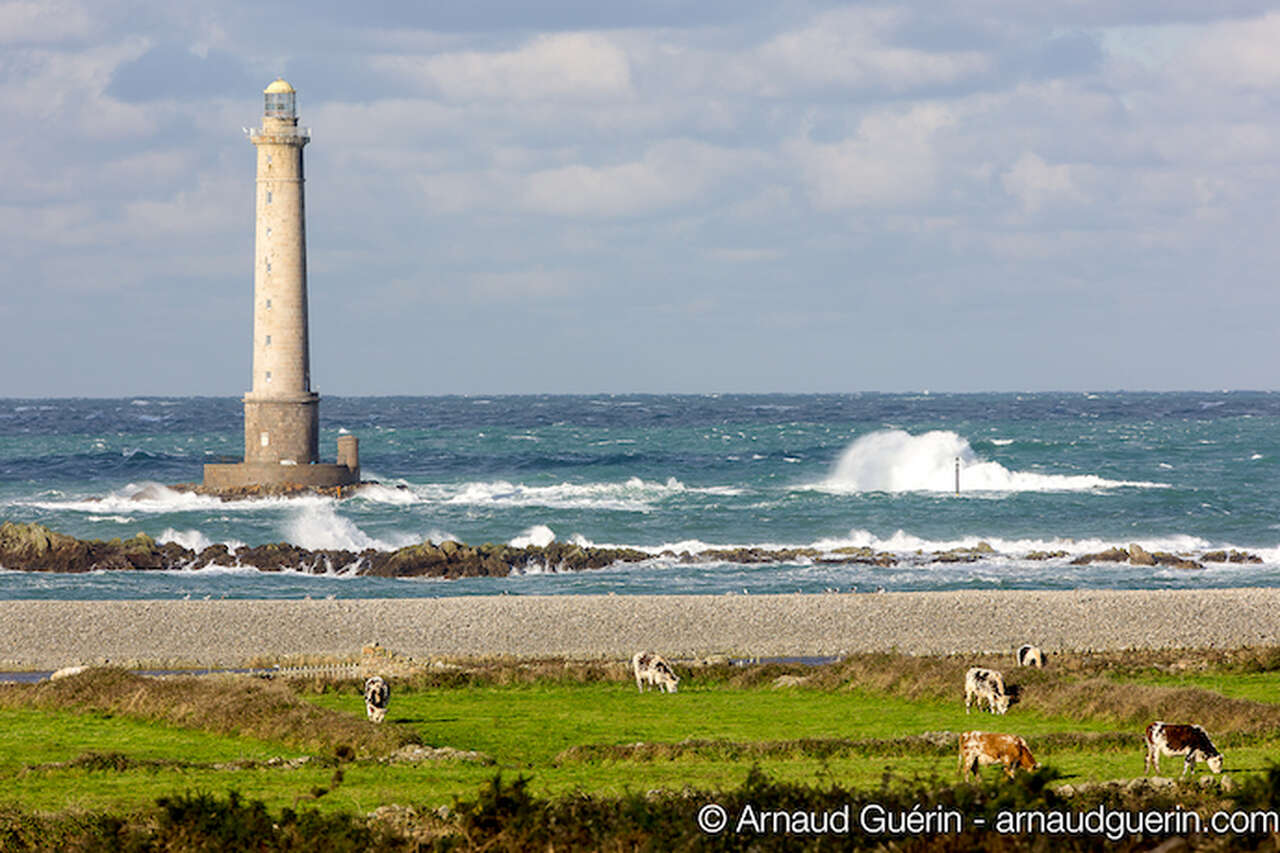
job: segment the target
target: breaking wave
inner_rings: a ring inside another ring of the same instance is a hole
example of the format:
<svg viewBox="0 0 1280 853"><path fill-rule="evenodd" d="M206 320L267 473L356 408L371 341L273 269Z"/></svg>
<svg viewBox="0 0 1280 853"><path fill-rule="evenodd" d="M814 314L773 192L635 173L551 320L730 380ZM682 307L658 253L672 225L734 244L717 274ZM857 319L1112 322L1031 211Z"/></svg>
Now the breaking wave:
<svg viewBox="0 0 1280 853"><path fill-rule="evenodd" d="M827 479L813 486L819 490L834 493L884 492L953 492L956 485L956 467L958 461L961 492L1081 491L1123 487L1164 488L1167 484L1149 482L1109 480L1095 475L1061 475L1011 471L997 462L980 460L967 441L954 432L936 430L917 435L894 429L877 431L856 439L845 450Z"/></svg>
<svg viewBox="0 0 1280 853"><path fill-rule="evenodd" d="M605 483L560 483L552 485L533 485L502 480L482 482L412 485L408 487L423 501L453 505L484 505L508 507L543 507L557 509L599 509L629 512L649 512L662 500L684 493L732 496L743 493L741 489L726 486L690 487L671 476L665 482L647 481L636 476L623 482Z"/></svg>

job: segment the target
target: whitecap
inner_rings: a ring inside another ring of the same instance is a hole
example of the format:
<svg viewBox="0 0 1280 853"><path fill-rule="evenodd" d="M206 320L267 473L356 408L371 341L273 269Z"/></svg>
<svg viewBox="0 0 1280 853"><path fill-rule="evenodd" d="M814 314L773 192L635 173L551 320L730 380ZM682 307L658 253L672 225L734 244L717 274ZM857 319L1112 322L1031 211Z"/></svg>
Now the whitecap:
<svg viewBox="0 0 1280 853"><path fill-rule="evenodd" d="M891 429L873 432L856 439L845 450L827 479L809 487L833 493L886 492L952 492L955 488L957 462L960 469L960 489L964 492L1078 491L1123 487L1168 487L1160 483L1109 480L1095 475L1065 475L1010 471L997 462L980 460L966 440L954 432L937 430L914 436L903 430Z"/></svg>
<svg viewBox="0 0 1280 853"><path fill-rule="evenodd" d="M524 548L532 546L539 547L545 547L555 541L555 534L550 528L544 525L536 525L527 529L520 535L510 540L509 545L518 548Z"/></svg>

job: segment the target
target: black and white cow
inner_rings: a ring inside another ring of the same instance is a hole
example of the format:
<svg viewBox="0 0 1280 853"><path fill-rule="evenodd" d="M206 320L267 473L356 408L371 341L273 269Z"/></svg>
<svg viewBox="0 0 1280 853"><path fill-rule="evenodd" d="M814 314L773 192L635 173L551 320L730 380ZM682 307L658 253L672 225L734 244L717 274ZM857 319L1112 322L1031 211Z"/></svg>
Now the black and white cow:
<svg viewBox="0 0 1280 853"><path fill-rule="evenodd" d="M635 677L638 690L644 693L646 684L657 686L660 691L671 693L677 692L677 686L680 679L666 660L659 655L649 652L637 652L632 659L632 667Z"/></svg>
<svg viewBox="0 0 1280 853"><path fill-rule="evenodd" d="M1168 756L1185 756L1183 775L1193 772L1197 761L1204 760L1214 774L1221 773L1223 765L1223 756L1212 743L1204 728L1193 724L1169 724L1159 720L1150 724L1146 729L1144 737L1147 751L1144 773L1149 774L1152 769L1159 773L1159 758L1162 754Z"/></svg>
<svg viewBox="0 0 1280 853"><path fill-rule="evenodd" d="M1028 667L1043 668L1044 664L1043 654L1039 648L1033 645L1028 644L1020 647L1017 651L1016 657L1018 666Z"/></svg>
<svg viewBox="0 0 1280 853"><path fill-rule="evenodd" d="M369 720L375 723L380 723L384 721L389 703L390 694L389 685L379 676L371 676L366 681L364 687L364 695L367 716Z"/></svg>
<svg viewBox="0 0 1280 853"><path fill-rule="evenodd" d="M984 702L991 713L1006 714L1010 699L1006 691L1002 673L998 671L979 667L975 667L968 670L965 681L965 701L966 713L970 713L970 706L976 700L980 711Z"/></svg>

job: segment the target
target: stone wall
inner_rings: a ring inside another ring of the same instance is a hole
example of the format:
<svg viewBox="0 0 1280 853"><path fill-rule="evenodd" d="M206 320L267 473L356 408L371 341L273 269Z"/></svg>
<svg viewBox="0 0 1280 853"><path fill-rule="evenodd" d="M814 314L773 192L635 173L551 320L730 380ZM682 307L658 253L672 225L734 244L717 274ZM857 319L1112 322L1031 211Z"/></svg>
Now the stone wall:
<svg viewBox="0 0 1280 853"><path fill-rule="evenodd" d="M305 486L333 486L351 484L359 482L359 471L353 471L345 465L322 463L299 465L286 465L267 463L233 463L229 464L205 464L203 485L207 489L233 489L256 485L268 486L290 484Z"/></svg>
<svg viewBox="0 0 1280 853"><path fill-rule="evenodd" d="M244 462L251 463L279 464L281 460L290 460L300 465L318 462L318 395L310 394L291 399L254 399L253 395L247 395L244 400L245 418L245 447Z"/></svg>

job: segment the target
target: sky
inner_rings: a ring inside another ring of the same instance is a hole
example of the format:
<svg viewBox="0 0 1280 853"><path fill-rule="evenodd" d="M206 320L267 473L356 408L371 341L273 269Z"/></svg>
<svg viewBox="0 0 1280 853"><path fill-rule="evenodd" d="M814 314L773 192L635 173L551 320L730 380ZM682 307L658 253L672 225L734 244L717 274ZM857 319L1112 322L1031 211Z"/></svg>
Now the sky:
<svg viewBox="0 0 1280 853"><path fill-rule="evenodd" d="M281 75L297 88L300 123L313 132L305 157L313 389L324 395L578 393L1279 389L1280 7L1251 0L978 0L963 4L647 0L628 4L581 0L473 0L457 3L104 0L0 0L0 397L167 395L238 396L249 390L255 151L242 130L261 124L263 87Z"/></svg>

